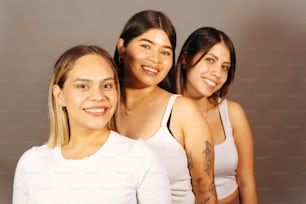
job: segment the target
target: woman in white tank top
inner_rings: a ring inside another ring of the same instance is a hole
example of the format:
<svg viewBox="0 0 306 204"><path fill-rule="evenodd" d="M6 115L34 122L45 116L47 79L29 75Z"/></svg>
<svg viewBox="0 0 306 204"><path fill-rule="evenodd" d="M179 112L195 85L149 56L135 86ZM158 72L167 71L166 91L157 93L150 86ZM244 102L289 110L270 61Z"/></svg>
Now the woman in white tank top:
<svg viewBox="0 0 306 204"><path fill-rule="evenodd" d="M215 147L215 182L219 203L224 204L236 204L240 203L247 204L257 204L258 202L254 174L254 161L253 142L251 130L245 113L242 107L236 102L225 99L234 77L236 61L234 46L229 37L223 32L210 27L204 27L196 30L188 37L183 46L175 69L170 74L177 92L194 100L200 109L202 114L210 126L213 135Z"/></svg>
<svg viewBox="0 0 306 204"><path fill-rule="evenodd" d="M177 204L212 203L216 203L216 195L213 176L214 154L214 150L210 131L207 124L201 115L193 101L187 98L175 96L167 90L167 80L165 79L175 60L174 52L176 43L176 35L175 30L170 20L162 12L151 10L145 10L137 13L130 18L124 27L122 32L119 37L114 57L119 69L118 71L121 85L122 97L120 105L120 110L117 120L118 129L120 133L132 138L145 140L155 151L168 173L171 189L172 203Z"/></svg>

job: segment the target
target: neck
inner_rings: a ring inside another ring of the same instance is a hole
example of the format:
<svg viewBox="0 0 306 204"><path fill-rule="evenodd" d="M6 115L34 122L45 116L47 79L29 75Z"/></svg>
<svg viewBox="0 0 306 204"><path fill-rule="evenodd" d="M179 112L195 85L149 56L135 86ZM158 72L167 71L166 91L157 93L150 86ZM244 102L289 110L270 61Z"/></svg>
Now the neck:
<svg viewBox="0 0 306 204"><path fill-rule="evenodd" d="M73 132L72 130L70 140L68 144L63 146L62 147L61 149L63 157L67 159L82 159L86 157L88 157L96 153L101 147L104 144L108 137L110 132L110 131L106 129L102 131L83 131Z"/></svg>
<svg viewBox="0 0 306 204"><path fill-rule="evenodd" d="M81 148L94 146L101 145L105 142L109 135L110 131L108 128L104 128L106 129L98 130L83 130L77 129L73 131L71 131L69 143L66 145L69 146L71 148L76 148L80 147Z"/></svg>
<svg viewBox="0 0 306 204"><path fill-rule="evenodd" d="M209 110L213 109L216 105L212 103L211 102L208 98L208 97L202 95L198 95L196 96L188 94L188 92L184 91L183 90L183 94L184 96L189 98L193 100L196 104L206 119Z"/></svg>
<svg viewBox="0 0 306 204"><path fill-rule="evenodd" d="M152 97L152 96L158 88L155 86L149 86L151 87L141 88L131 88L129 87L125 88L121 102L125 109L126 116L127 115L131 115L133 111L138 105Z"/></svg>

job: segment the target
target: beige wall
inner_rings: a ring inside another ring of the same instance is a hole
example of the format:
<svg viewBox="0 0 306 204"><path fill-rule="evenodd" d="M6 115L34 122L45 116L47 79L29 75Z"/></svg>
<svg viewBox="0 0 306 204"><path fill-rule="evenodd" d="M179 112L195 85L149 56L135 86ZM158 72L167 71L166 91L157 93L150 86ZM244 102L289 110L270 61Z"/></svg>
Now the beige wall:
<svg viewBox="0 0 306 204"><path fill-rule="evenodd" d="M255 148L256 176L260 203L287 204L305 203L306 197L306 124L306 0L265 0L247 1L243 0L223 1L169 1L133 1L65 0L42 1L38 0L0 0L0 7L0 137L0 203L11 203L12 181L17 160L25 150L34 145L41 145L48 138L47 91L53 63L62 52L74 45L84 43L101 45L113 54L116 39L128 17L137 11L148 8L161 10L169 15L176 27L178 34L178 49L190 32L201 26L213 26L226 32L235 43L238 57L237 75L230 97L237 100L245 107L254 132Z"/></svg>

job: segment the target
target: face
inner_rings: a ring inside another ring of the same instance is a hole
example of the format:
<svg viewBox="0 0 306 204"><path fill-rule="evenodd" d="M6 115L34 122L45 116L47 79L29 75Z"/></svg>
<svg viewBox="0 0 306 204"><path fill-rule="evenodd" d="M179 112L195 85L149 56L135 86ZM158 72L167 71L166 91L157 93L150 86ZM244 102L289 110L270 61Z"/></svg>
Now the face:
<svg viewBox="0 0 306 204"><path fill-rule="evenodd" d="M223 86L226 81L228 76L228 72L230 68L230 54L229 50L223 42L214 45L208 52L195 66L190 68L187 74L186 89L184 93L191 97L208 97L217 91ZM194 65L196 63L203 53L203 51L195 55L191 61L191 65Z"/></svg>
<svg viewBox="0 0 306 204"><path fill-rule="evenodd" d="M147 31L130 41L126 48L123 45L123 39L118 40L118 49L120 56L123 56L125 68L125 79L129 79L125 83L125 85L130 86L141 86L156 85L164 79L171 68L173 63L173 53L170 41L167 35L163 30L159 29L150 29Z"/></svg>
<svg viewBox="0 0 306 204"><path fill-rule="evenodd" d="M53 88L53 95L61 105L66 107L68 113L70 129L72 131L76 129L80 130L80 128L92 130L105 129L115 111L117 103L117 91L114 77L114 73L108 62L103 57L96 55L85 55L76 61L71 71L68 72L67 78L62 89L56 85Z"/></svg>

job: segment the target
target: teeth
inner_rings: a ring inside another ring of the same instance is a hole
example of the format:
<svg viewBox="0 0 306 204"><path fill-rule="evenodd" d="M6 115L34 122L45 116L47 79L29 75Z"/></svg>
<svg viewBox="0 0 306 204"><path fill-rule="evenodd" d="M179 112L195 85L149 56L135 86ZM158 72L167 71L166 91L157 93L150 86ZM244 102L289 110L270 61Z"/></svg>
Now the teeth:
<svg viewBox="0 0 306 204"><path fill-rule="evenodd" d="M217 84L212 81L208 79L204 79L205 82L212 86L217 86L215 85Z"/></svg>
<svg viewBox="0 0 306 204"><path fill-rule="evenodd" d="M159 72L155 69L150 67L144 67L144 69L151 72L155 73Z"/></svg>
<svg viewBox="0 0 306 204"><path fill-rule="evenodd" d="M86 111L93 113L101 113L105 111L104 107L103 109L86 109Z"/></svg>

